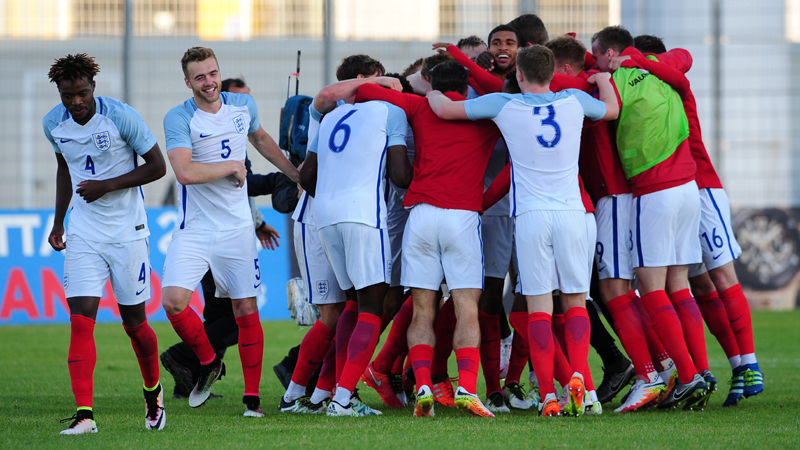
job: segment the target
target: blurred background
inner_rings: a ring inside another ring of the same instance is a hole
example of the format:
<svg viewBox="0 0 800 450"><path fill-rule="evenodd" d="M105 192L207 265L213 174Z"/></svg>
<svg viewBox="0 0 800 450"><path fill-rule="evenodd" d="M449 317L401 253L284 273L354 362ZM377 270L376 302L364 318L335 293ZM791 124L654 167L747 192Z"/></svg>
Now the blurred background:
<svg viewBox="0 0 800 450"><path fill-rule="evenodd" d="M164 149L163 118L167 111L190 97L178 62L187 48L199 44L215 49L224 78L244 76L258 105L262 127L277 140L280 110L288 94L294 95L298 49L302 52L298 92L313 96L322 86L335 81L334 71L342 57L359 51L381 60L388 71L399 72L419 57L430 55L433 41L455 42L474 33L486 40L490 29L523 13L540 15L552 37L572 31L587 45L593 33L608 25L622 24L634 34L653 34L664 38L667 48L683 47L694 55L694 66L688 74L697 100L704 140L730 199L740 242L745 253L736 266L757 292L785 292L785 300L752 300L766 307L795 307L800 275L798 211L800 204L800 43L800 0L550 0L182 0L0 0L0 102L0 192L0 211L19 215L24 210L51 210L54 202L56 161L41 128L42 117L60 101L56 88L48 82L47 72L54 59L69 53L88 52L101 66L95 94L122 99L140 112ZM25 228L0 217L0 288L17 289L4 281L16 250L26 255ZM174 176L170 170L165 178L144 187L148 208L174 204ZM275 170L252 151L254 172L265 173ZM32 240L37 251L46 217ZM269 197L258 197L258 205L269 206Z"/></svg>

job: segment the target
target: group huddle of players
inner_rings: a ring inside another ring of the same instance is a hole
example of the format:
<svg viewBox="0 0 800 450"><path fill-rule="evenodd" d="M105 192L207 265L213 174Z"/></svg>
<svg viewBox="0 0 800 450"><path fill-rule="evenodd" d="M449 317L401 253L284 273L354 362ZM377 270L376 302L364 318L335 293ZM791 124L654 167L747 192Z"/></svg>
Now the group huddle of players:
<svg viewBox="0 0 800 450"><path fill-rule="evenodd" d="M414 404L414 416L433 416L436 403L488 418L511 409L537 409L541 416L596 414L632 381L616 412L631 412L645 407L703 409L718 384L708 367L703 321L722 346L733 370L726 407L763 391L762 375L755 357L749 308L732 266L740 251L731 230L728 200L704 148L694 98L685 75L693 61L685 49L666 50L659 37L633 36L621 26L609 26L593 35L590 52L572 35L550 38L536 15L524 15L489 32L488 46L475 35L454 45L436 42L433 55L416 61L400 75L386 75L382 63L362 53L344 58L336 73L339 82L321 89L310 107L307 156L298 171L259 124L257 106L250 95L220 92L220 67L212 49L190 47L180 62L192 98L168 112L164 120L168 158L178 180L179 219L165 259L162 303L175 332L195 353L202 367L188 403L201 407L226 368L189 303L192 291L210 268L219 297L231 297L244 378L245 417L263 417L259 396L264 340L255 298L263 289L246 188L245 154L247 142L304 190L293 215L295 251L310 301L321 314L303 340L292 376L279 407L282 412L352 416L381 414L360 400L356 387L361 379L391 408ZM94 97L94 78L100 68L86 53L59 58L49 71L63 101L44 118L44 129L58 160L55 222L49 240L55 250L66 250L64 285L72 317L68 367L78 410L65 434L97 433L93 411L94 321L105 281L110 280L143 375L147 429L163 429L166 421L156 339L143 311L150 296L148 231L140 186L163 176L167 167L155 138L133 108L109 97ZM587 361L590 341L607 364L603 382L596 390ZM596 313L602 308L629 358L622 357ZM501 298L507 277L516 294L507 315ZM454 349L458 369L457 388L446 371ZM486 382L485 402L476 394L480 365ZM530 393L519 379L530 363ZM379 337L391 322L382 350L374 356ZM66 241L62 241L65 215L72 202ZM593 271L598 279L593 301L589 294ZM310 378L320 369L313 392L307 393ZM604 334L612 345L597 344Z"/></svg>

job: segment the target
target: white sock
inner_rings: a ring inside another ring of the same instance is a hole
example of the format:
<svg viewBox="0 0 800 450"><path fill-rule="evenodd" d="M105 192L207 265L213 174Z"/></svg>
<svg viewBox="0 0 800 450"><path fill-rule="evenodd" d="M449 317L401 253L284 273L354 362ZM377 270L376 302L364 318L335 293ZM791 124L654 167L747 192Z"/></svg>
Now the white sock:
<svg viewBox="0 0 800 450"><path fill-rule="evenodd" d="M312 403L317 404L326 399L330 398L331 394L331 392L322 390L319 388L315 388L315 389L310 399Z"/></svg>
<svg viewBox="0 0 800 450"><path fill-rule="evenodd" d="M305 395L305 387L297 384L291 381L284 396L284 401L288 403L297 399Z"/></svg>
<svg viewBox="0 0 800 450"><path fill-rule="evenodd" d="M736 355L728 359L732 369L735 369L741 365L741 355Z"/></svg>
<svg viewBox="0 0 800 450"><path fill-rule="evenodd" d="M595 390L591 390L590 392L589 390L589 395L592 402L593 403L598 401L597 395Z"/></svg>
<svg viewBox="0 0 800 450"><path fill-rule="evenodd" d="M753 364L757 364L757 362L756 357L754 353L749 353L751 354L745 354L741 355L741 364L744 365Z"/></svg>
<svg viewBox="0 0 800 450"><path fill-rule="evenodd" d="M668 357L665 360L661 361L662 371L672 370L674 367L674 363L672 359Z"/></svg>
<svg viewBox="0 0 800 450"><path fill-rule="evenodd" d="M336 390L335 396L334 396L333 400L345 407L349 406L351 402L352 392L340 386Z"/></svg>

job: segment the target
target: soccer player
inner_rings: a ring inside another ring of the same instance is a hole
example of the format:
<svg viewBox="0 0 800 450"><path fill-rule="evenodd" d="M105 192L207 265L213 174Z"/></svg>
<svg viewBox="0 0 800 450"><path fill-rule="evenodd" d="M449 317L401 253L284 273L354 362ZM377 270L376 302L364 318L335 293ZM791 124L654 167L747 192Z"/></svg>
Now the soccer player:
<svg viewBox="0 0 800 450"><path fill-rule="evenodd" d="M633 194L633 203L628 236L628 243L642 301L660 340L675 363L679 379L674 387L660 403L659 407L683 406L688 409L703 401L707 393L707 385L696 369L688 350L679 316L673 304L684 304L676 298L688 285L688 265L701 262L702 252L694 237L699 232L700 202L695 181L696 165L692 158L687 138L689 134L688 123L680 97L670 86L647 72L636 68L621 68L612 72L622 104L616 139L618 154ZM599 70L612 73L611 60L633 45L633 38L624 27L610 26L595 34L592 39L592 52Z"/></svg>
<svg viewBox="0 0 800 450"><path fill-rule="evenodd" d="M472 35L465 38L460 39L457 44L458 49L464 53L467 57L474 61L476 57L487 50L486 44L478 35Z"/></svg>
<svg viewBox="0 0 800 450"><path fill-rule="evenodd" d="M299 174L259 124L257 106L249 95L220 92L221 75L215 54L210 48L192 47L186 51L181 60L186 86L192 90L193 97L168 112L164 120L168 155L180 188L179 200L180 220L167 252L164 269L162 304L175 331L196 353L202 365L199 379L189 398L190 407L201 407L209 397L212 384L225 373L225 366L210 344L200 319L188 305L193 291L209 267L213 273L218 295L231 298L239 332L238 342L245 385L243 400L246 417L263 417L260 407L259 386L263 354L263 335L255 297L263 291L259 262L246 191L246 170L244 164L247 140L266 158L294 181L298 180Z"/></svg>
<svg viewBox="0 0 800 450"><path fill-rule="evenodd" d="M71 330L68 362L71 384L77 407L71 425L60 434L72 435L98 432L93 413L93 374L96 363L96 350L93 334L98 306L106 282L110 278L124 328L130 339L142 373L146 408L145 425L147 429L163 430L166 421L162 386L159 380L157 337L147 322L144 303L150 298L150 269L147 220L141 186L164 177L166 166L156 139L133 108L115 99L94 95L96 76L100 69L93 57L80 53L57 59L48 73L50 81L56 84L62 103L51 110L43 119L44 132L54 149L58 165L54 224L47 240L55 251L65 250L64 287L70 311ZM65 214L72 203L66 240L63 240ZM138 156L146 163L139 166Z"/></svg>
<svg viewBox="0 0 800 450"><path fill-rule="evenodd" d="M499 25L490 32L488 37L489 47L487 51L476 57L475 62L493 75L502 82L505 78L507 74L515 70L516 56L520 41L516 29L509 25Z"/></svg>
<svg viewBox="0 0 800 450"><path fill-rule="evenodd" d="M529 342L536 372L544 399L540 407L542 415L558 415L560 411L553 384L553 341L550 321L553 308L552 291L560 288L563 302L570 306L568 316L574 315L586 330L589 322L584 305L589 283L586 260L588 248L585 213L578 180L578 156L580 144L580 132L584 116L595 120L616 118L618 107L608 76L596 76L588 81L596 82L600 91L600 102L581 91L568 89L558 93L548 92L554 65L553 56L549 49L538 45L522 49L517 56L517 79L524 94L493 94L465 102L454 102L435 91L427 95L431 106L438 116L450 120L491 119L498 125L508 146L512 165L511 215L515 217L515 242L519 271L519 285L528 302L529 316ZM590 336L567 324L573 332L567 345L575 363L574 368L585 370ZM576 371L569 383L569 403L566 409L574 414L583 413L583 375Z"/></svg>
<svg viewBox="0 0 800 450"><path fill-rule="evenodd" d="M406 188L411 178L411 167L408 161L405 140L407 125L404 112L393 105L377 102L355 105L346 102L336 108L337 101L344 99L352 102L352 89L369 81L364 78L383 73L383 66L365 55L354 55L345 59L337 71L337 79L346 80L328 87L318 94L310 111L314 120L321 120L317 137L309 145L309 151L301 172L301 185L314 199L314 213L323 249L342 290L355 289L358 303L358 317L347 340L347 357L334 396L327 409L327 416L361 416L381 413L353 402L356 385L371 359L379 338L383 305L391 275L385 196L387 174L398 187ZM400 86L399 80L389 77L390 85ZM377 63L370 72L362 73L373 62Z"/></svg>
<svg viewBox="0 0 800 450"><path fill-rule="evenodd" d="M507 24L516 30L519 39L517 44L520 48L538 44L543 44L548 41L548 32L541 18L534 14L523 14Z"/></svg>

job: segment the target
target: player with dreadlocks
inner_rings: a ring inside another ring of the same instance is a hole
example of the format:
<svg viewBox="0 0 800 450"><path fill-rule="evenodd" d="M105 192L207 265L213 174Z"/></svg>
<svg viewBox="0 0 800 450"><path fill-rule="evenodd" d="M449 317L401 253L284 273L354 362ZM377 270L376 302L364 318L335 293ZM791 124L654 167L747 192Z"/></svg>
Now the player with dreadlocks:
<svg viewBox="0 0 800 450"><path fill-rule="evenodd" d="M142 373L146 408L146 429L163 429L166 420L162 388L159 377L157 336L147 322L144 305L150 297L149 233L141 186L163 177L166 172L166 164L155 137L146 126L141 116L129 105L108 97L94 97L95 77L100 71L93 58L84 53L58 58L49 70L49 78L57 87L62 101L43 118L44 133L54 149L58 165L54 224L47 240L55 251L66 250L63 283L70 311L71 333L68 362L71 384L77 407L76 414L63 422L72 421L71 425L60 433L70 435L98 432L93 413L93 374L96 363L96 351L93 332L100 299L109 276L124 328L130 339ZM67 234L64 241L64 219L71 202L72 206ZM139 155L146 164L139 165Z"/></svg>

